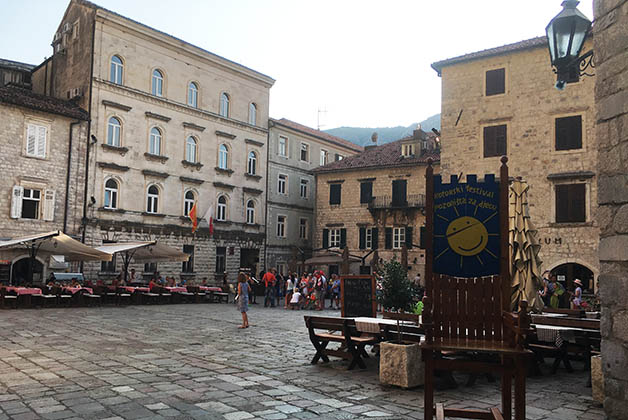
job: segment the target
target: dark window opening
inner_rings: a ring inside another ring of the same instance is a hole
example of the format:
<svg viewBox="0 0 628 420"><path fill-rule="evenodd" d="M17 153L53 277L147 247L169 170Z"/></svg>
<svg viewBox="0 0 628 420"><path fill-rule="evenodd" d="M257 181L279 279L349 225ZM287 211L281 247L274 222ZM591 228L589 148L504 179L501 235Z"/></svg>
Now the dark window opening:
<svg viewBox="0 0 628 420"><path fill-rule="evenodd" d="M342 185L340 184L330 184L330 194L329 201L330 205L340 205L341 203L341 189Z"/></svg>
<svg viewBox="0 0 628 420"><path fill-rule="evenodd" d="M582 119L580 115L560 118L556 118L555 123L555 132L556 150L561 150L582 149Z"/></svg>
<svg viewBox="0 0 628 420"><path fill-rule="evenodd" d="M216 250L216 272L217 274L221 274L225 273L226 269L226 247L217 247Z"/></svg>
<svg viewBox="0 0 628 420"><path fill-rule="evenodd" d="M490 70L486 72L486 96L501 94L505 93L505 68L499 68L501 69Z"/></svg>
<svg viewBox="0 0 628 420"><path fill-rule="evenodd" d="M507 154L507 125L499 125L495 126L484 127L483 133L484 135L484 157L489 157L502 156Z"/></svg>
<svg viewBox="0 0 628 420"><path fill-rule="evenodd" d="M189 259L187 262L183 262L182 265L182 272L185 273L193 273L194 271L194 245L183 245L183 252L189 255Z"/></svg>
<svg viewBox="0 0 628 420"><path fill-rule="evenodd" d="M113 273L116 272L116 260L117 254L114 253L112 256L112 260L110 261L102 261L101 264L101 272L109 273ZM103 245L105 244L116 243L116 241L113 241L103 240Z"/></svg>
<svg viewBox="0 0 628 420"><path fill-rule="evenodd" d="M556 223L571 223L586 222L586 184L566 184L564 185L556 185L556 199L555 203L556 207Z"/></svg>
<svg viewBox="0 0 628 420"><path fill-rule="evenodd" d="M370 181L366 182L361 182L360 185L360 203L370 203L372 200L372 191L373 183Z"/></svg>
<svg viewBox="0 0 628 420"><path fill-rule="evenodd" d="M392 180L392 205L396 207L403 207L407 205L407 180Z"/></svg>

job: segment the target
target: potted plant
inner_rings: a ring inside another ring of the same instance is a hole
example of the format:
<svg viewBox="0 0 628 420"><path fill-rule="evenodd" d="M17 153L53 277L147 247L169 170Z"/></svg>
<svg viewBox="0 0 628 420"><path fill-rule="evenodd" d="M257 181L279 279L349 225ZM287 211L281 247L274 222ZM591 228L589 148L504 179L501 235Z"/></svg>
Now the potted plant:
<svg viewBox="0 0 628 420"><path fill-rule="evenodd" d="M397 340L382 342L380 346L380 382L384 384L410 388L423 384L424 380L423 369L419 344L414 342L404 342L401 338L400 322L397 318ZM380 299L383 309L392 312L410 312L414 310L413 303L412 283L408 280L406 268L399 262L393 259L383 265L383 279L382 286L383 292Z"/></svg>

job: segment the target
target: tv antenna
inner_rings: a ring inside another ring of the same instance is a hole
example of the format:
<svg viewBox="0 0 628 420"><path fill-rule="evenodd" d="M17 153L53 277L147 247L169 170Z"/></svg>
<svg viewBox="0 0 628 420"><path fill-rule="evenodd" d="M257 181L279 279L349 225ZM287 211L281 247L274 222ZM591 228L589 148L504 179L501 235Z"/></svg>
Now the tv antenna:
<svg viewBox="0 0 628 420"><path fill-rule="evenodd" d="M321 127L325 126L323 125L321 125L320 120L321 114L327 113L326 106L325 109L318 108L317 113L317 130L319 130L320 132Z"/></svg>

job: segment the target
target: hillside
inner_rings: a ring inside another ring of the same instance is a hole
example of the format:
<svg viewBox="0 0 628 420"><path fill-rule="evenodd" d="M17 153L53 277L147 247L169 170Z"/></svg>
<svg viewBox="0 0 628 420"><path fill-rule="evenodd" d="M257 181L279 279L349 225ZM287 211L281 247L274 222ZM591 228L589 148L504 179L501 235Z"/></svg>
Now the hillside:
<svg viewBox="0 0 628 420"><path fill-rule="evenodd" d="M378 144L384 144L411 135L417 124L415 123L407 127L400 126L394 127L379 127L375 128L357 127L340 127L326 130L322 130L330 134L343 138L361 146L367 145L371 143L371 137L374 131L378 133ZM423 130L429 132L433 128L440 130L440 113L428 118L420 123Z"/></svg>

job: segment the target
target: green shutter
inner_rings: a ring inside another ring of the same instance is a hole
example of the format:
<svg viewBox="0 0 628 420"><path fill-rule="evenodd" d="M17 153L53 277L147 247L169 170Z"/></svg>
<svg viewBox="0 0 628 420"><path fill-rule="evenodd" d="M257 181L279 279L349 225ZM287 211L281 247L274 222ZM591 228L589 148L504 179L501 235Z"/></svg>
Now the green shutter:
<svg viewBox="0 0 628 420"><path fill-rule="evenodd" d="M372 249L378 249L378 244L379 240L378 233L378 228L372 228Z"/></svg>
<svg viewBox="0 0 628 420"><path fill-rule="evenodd" d="M341 228L343 229L340 229L341 236L340 241L340 248L343 248L347 246L346 238L347 239L346 233L346 229L345 228Z"/></svg>
<svg viewBox="0 0 628 420"><path fill-rule="evenodd" d="M385 229L385 249L392 249L393 245L393 229L388 227L386 228Z"/></svg>
<svg viewBox="0 0 628 420"><path fill-rule="evenodd" d="M406 227L405 230L405 240L407 249L412 249L413 245L413 238L412 236L413 232L413 228L411 227Z"/></svg>
<svg viewBox="0 0 628 420"><path fill-rule="evenodd" d="M323 229L322 242L322 248L326 249L327 248L329 247L329 230L327 229Z"/></svg>
<svg viewBox="0 0 628 420"><path fill-rule="evenodd" d="M359 249L365 249L366 247L366 228L362 227L360 227L359 232Z"/></svg>

